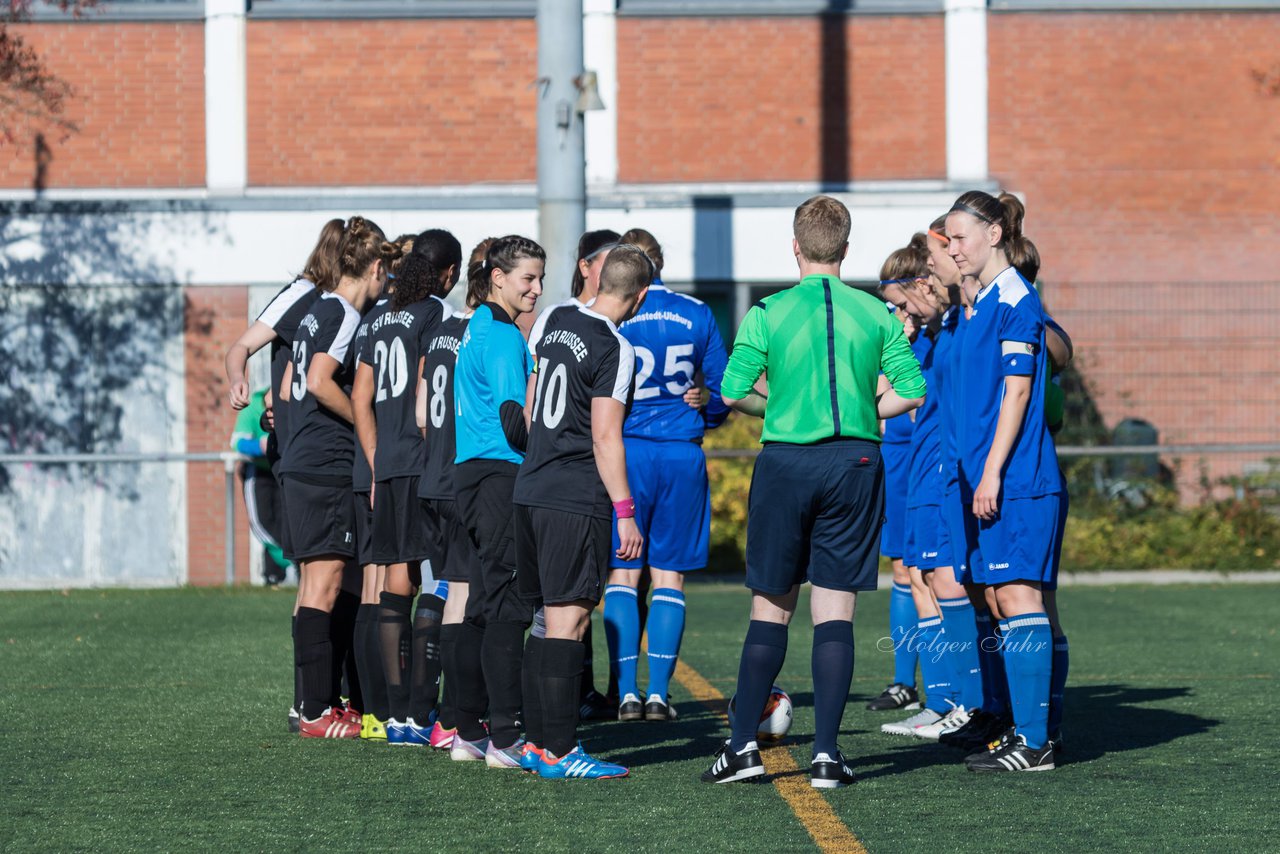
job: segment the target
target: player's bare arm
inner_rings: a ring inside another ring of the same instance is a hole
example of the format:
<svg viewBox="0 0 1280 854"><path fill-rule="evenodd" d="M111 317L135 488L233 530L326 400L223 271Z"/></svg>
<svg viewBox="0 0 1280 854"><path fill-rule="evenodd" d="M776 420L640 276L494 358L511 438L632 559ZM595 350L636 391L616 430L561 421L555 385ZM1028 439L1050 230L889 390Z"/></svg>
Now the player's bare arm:
<svg viewBox="0 0 1280 854"><path fill-rule="evenodd" d="M228 350L224 360L226 373L229 383L229 398L233 409L240 410L248 406L250 395L246 371L249 357L276 338L276 331L262 321L255 321L237 340Z"/></svg>
<svg viewBox="0 0 1280 854"><path fill-rule="evenodd" d="M596 465L611 502L615 504L631 499L631 491L627 480L625 451L622 435L622 428L626 413L625 405L610 397L592 398L591 422L593 449ZM620 545L616 553L622 560L633 560L640 556L643 540L633 518L620 518L618 524Z"/></svg>
<svg viewBox="0 0 1280 854"><path fill-rule="evenodd" d="M320 404L349 423L355 424L352 402L335 380L335 376L341 365L327 353L315 353L307 372L306 383L308 393L314 395Z"/></svg>
<svg viewBox="0 0 1280 854"><path fill-rule="evenodd" d="M1031 376L1007 376L1005 380L1005 393L1000 409L995 436L987 457L982 478L974 494L973 513L981 519L992 519L998 510L999 498L1004 466L1022 427L1031 393Z"/></svg>

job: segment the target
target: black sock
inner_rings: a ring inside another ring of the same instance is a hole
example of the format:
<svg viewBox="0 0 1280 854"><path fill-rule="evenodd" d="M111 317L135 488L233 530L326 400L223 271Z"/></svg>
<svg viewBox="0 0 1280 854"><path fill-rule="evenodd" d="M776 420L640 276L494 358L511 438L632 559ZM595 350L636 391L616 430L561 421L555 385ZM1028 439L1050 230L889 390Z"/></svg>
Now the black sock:
<svg viewBox="0 0 1280 854"><path fill-rule="evenodd" d="M438 721L442 729L448 730L456 727L456 715L454 707L456 691L457 670L456 657L456 642L459 624L450 624L441 626L440 647L440 655L443 683L438 708Z"/></svg>
<svg viewBox="0 0 1280 854"><path fill-rule="evenodd" d="M854 666L854 643L852 622L832 620L814 626L811 664L812 670L815 723L813 754L825 753L834 758L838 749L837 742L840 724L846 704Z"/></svg>
<svg viewBox="0 0 1280 854"><path fill-rule="evenodd" d="M584 652L584 646L581 642L562 639L547 638L542 641L540 686L542 709L543 746L557 757L561 757L572 751L575 745Z"/></svg>
<svg viewBox="0 0 1280 854"><path fill-rule="evenodd" d="M409 717L409 678L411 647L411 624L410 617L412 606L411 597L384 591L381 595L378 624L382 665L385 677L390 719L403 722Z"/></svg>
<svg viewBox="0 0 1280 854"><path fill-rule="evenodd" d="M530 634L526 641L522 668L523 714L526 738L530 742L539 746L543 745L544 731L542 720L542 706L540 685L542 662L542 649L545 639Z"/></svg>
<svg viewBox="0 0 1280 854"><path fill-rule="evenodd" d="M437 595L424 594L419 596L414 616L412 640L412 667L410 683L410 717L420 726L425 726L436 709L440 694L440 677L442 669L440 648L443 612L445 601Z"/></svg>
<svg viewBox="0 0 1280 854"><path fill-rule="evenodd" d="M458 735L464 740L474 742L483 739L486 734L482 720L487 712L488 698L484 680L481 654L485 629L468 618L457 628L454 656L456 671L456 690L453 694L455 717Z"/></svg>
<svg viewBox="0 0 1280 854"><path fill-rule="evenodd" d="M333 692L332 645L330 635L330 614L314 608L301 607L297 614L296 656L302 671L302 699L300 712L304 718L315 720L330 706Z"/></svg>
<svg viewBox="0 0 1280 854"><path fill-rule="evenodd" d="M522 703L521 678L525 625L517 622L490 622L486 627L481 651L485 684L489 698L489 718L490 738L496 749L505 749L514 745L520 736L520 714Z"/></svg>
<svg viewBox="0 0 1280 854"><path fill-rule="evenodd" d="M751 620L744 643L740 662L735 701L735 722L730 746L737 752L757 740L758 725L774 683L785 659L787 647L788 627L782 624Z"/></svg>
<svg viewBox="0 0 1280 854"><path fill-rule="evenodd" d="M373 689L375 672L370 662L369 623L375 618L374 607L362 602L358 608L353 632L352 651L354 657L365 704L361 709L363 713L374 714Z"/></svg>
<svg viewBox="0 0 1280 854"><path fill-rule="evenodd" d="M300 660L298 656L297 631L297 617L296 614L291 617L291 636L294 646L294 665L293 670L294 676L293 709L300 712L302 701L302 670Z"/></svg>
<svg viewBox="0 0 1280 854"><path fill-rule="evenodd" d="M364 629L364 679L366 699L372 713L377 720L386 722L390 716L386 677L382 660L379 631L380 605L371 603L364 605L367 614Z"/></svg>
<svg viewBox="0 0 1280 854"><path fill-rule="evenodd" d="M364 701L354 653L354 638L355 624L360 604L359 596L340 589L331 615L331 639L333 646L333 656L336 674L335 681L335 695L339 686L345 687L345 692L353 708L360 711L364 710Z"/></svg>

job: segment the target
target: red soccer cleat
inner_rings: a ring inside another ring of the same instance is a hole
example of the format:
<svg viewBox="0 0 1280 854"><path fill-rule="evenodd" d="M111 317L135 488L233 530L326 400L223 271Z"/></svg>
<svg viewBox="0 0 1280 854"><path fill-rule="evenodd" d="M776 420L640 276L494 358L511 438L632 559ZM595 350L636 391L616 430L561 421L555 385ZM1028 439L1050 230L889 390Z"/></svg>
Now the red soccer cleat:
<svg viewBox="0 0 1280 854"><path fill-rule="evenodd" d="M338 739L347 738L354 739L359 737L360 729L359 724L355 724L345 717L342 710L330 707L319 718L312 720L302 718L300 724L300 735L305 738L327 738Z"/></svg>

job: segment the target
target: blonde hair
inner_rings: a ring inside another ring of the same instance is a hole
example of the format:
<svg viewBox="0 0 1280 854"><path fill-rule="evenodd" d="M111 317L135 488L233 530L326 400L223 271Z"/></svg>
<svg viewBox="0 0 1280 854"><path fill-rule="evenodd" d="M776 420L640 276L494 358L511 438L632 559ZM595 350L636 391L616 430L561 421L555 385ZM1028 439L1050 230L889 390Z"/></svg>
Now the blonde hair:
<svg viewBox="0 0 1280 854"><path fill-rule="evenodd" d="M664 264L664 258L661 245L651 233L641 228L634 228L629 230L620 238L619 243L632 245L641 249L653 265L655 278L660 277Z"/></svg>
<svg viewBox="0 0 1280 854"><path fill-rule="evenodd" d="M803 257L814 264L833 264L842 260L851 229L851 218L847 207L830 196L820 195L808 199L796 209L793 222L793 232Z"/></svg>

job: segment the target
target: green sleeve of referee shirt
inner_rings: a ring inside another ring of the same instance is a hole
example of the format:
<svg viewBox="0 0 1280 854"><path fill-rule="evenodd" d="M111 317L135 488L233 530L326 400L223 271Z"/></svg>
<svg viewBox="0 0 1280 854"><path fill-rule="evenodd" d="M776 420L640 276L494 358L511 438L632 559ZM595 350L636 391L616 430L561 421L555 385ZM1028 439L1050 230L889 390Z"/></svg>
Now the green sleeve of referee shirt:
<svg viewBox="0 0 1280 854"><path fill-rule="evenodd" d="M768 353L768 331L765 318L765 311L757 305L749 309L738 330L734 341L732 353L725 370L720 390L724 397L735 400L745 398L766 368Z"/></svg>
<svg viewBox="0 0 1280 854"><path fill-rule="evenodd" d="M888 330L882 352L881 369L896 393L903 398L916 398L926 394L926 384L915 356L900 324L895 321L886 326Z"/></svg>

